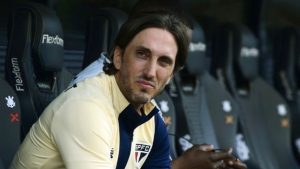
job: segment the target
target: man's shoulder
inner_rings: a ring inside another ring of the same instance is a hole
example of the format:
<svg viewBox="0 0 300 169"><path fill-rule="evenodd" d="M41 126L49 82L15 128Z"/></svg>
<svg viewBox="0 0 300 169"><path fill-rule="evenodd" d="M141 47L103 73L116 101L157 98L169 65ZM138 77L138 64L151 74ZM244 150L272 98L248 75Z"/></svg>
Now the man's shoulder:
<svg viewBox="0 0 300 169"><path fill-rule="evenodd" d="M98 75L98 76L88 78L80 82L75 84L64 91L62 95L64 100L71 98L76 99L74 98L81 100L95 100L100 99L100 100L104 98L108 99L111 94L109 91L109 81L107 77L102 75Z"/></svg>
<svg viewBox="0 0 300 169"><path fill-rule="evenodd" d="M111 97L107 85L104 85L102 81L101 77L93 77L85 80L76 85L75 85L62 93L50 104L51 109L55 111L59 111L59 109L70 110L81 110L81 107L83 107L87 110L91 109L92 110L108 109L112 105L111 101Z"/></svg>

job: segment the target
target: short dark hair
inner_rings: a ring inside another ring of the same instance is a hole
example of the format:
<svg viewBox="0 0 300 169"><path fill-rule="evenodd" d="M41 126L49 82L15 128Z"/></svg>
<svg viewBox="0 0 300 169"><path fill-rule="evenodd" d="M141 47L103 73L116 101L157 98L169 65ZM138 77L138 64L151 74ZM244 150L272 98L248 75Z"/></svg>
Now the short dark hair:
<svg viewBox="0 0 300 169"><path fill-rule="evenodd" d="M136 35L143 30L149 28L160 28L166 30L171 33L174 37L176 41L178 49L175 62L174 72L180 70L185 64L188 53L189 38L187 32L187 28L183 22L175 14L164 11L153 13L145 13L138 16L130 17L122 26L116 38L114 45L110 53L110 57L113 61L113 50L117 47L121 48L124 51L127 46ZM104 68L104 72L108 74L115 74L117 70L115 68L112 61L111 63L105 63Z"/></svg>

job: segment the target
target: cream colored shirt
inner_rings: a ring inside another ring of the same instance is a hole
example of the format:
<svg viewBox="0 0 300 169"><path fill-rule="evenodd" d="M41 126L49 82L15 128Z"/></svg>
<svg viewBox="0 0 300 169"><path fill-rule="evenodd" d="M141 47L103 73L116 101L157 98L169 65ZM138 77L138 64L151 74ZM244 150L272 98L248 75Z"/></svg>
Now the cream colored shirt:
<svg viewBox="0 0 300 169"><path fill-rule="evenodd" d="M80 82L74 87L67 90L55 99L45 110L37 122L32 127L16 154L12 163L10 169L62 169L66 168L71 169L102 169L124 168L128 169L143 168L169 168L170 163L168 154L169 154L168 136L162 120L157 113L157 109L152 102L145 105L144 108L146 115L153 114L149 120L144 123L145 119L132 110L128 102L120 91L116 83L114 76L109 76L103 73L100 75L86 79ZM142 123L133 129L133 133L129 133L128 127L142 119L144 119ZM121 114L123 114L125 124L120 125ZM132 138L127 136L132 134Z"/></svg>

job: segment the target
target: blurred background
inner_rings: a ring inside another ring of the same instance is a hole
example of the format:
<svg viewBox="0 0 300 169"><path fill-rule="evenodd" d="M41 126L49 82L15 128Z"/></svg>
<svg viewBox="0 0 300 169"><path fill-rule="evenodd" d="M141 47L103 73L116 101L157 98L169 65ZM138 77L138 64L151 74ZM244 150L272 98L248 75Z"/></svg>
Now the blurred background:
<svg viewBox="0 0 300 169"><path fill-rule="evenodd" d="M192 37L190 45L188 62L183 71L175 75L174 79L162 94L156 98L166 122L169 133L172 151L171 155L174 159L193 144L212 143L218 148L224 148L233 147L235 155L244 161L250 169L300 169L300 31L300 0L294 0L110 0L2 0L0 7L0 80L0 98L4 101L0 102L0 137L5 139L0 140L0 169L6 168L19 145L31 126L37 119L47 105L68 86L69 81L91 62L97 59L102 51L108 52L118 30L138 2L143 2L151 4L163 4L184 12L192 26ZM44 45L41 39L46 34L63 39L63 46L39 48ZM32 2L38 4L24 10L18 7ZM17 85L24 86L25 93L17 89ZM17 110L6 109L7 106L15 107L13 103L17 105ZM4 163L4 168L1 168L1 162Z"/></svg>

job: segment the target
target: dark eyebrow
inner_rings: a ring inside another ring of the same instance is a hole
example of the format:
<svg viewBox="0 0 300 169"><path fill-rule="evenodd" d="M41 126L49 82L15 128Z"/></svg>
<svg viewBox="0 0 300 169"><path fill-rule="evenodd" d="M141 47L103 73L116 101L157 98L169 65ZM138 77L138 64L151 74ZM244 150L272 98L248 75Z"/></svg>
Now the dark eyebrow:
<svg viewBox="0 0 300 169"><path fill-rule="evenodd" d="M136 49L137 50L141 50L149 54L151 54L152 53L150 49L144 46L140 45L141 46L137 46ZM164 55L159 57L166 59L168 59L171 63L173 61L170 56L169 56Z"/></svg>
<svg viewBox="0 0 300 169"><path fill-rule="evenodd" d="M138 46L137 45L136 50L141 50L148 53L152 53L150 49L144 46Z"/></svg>

